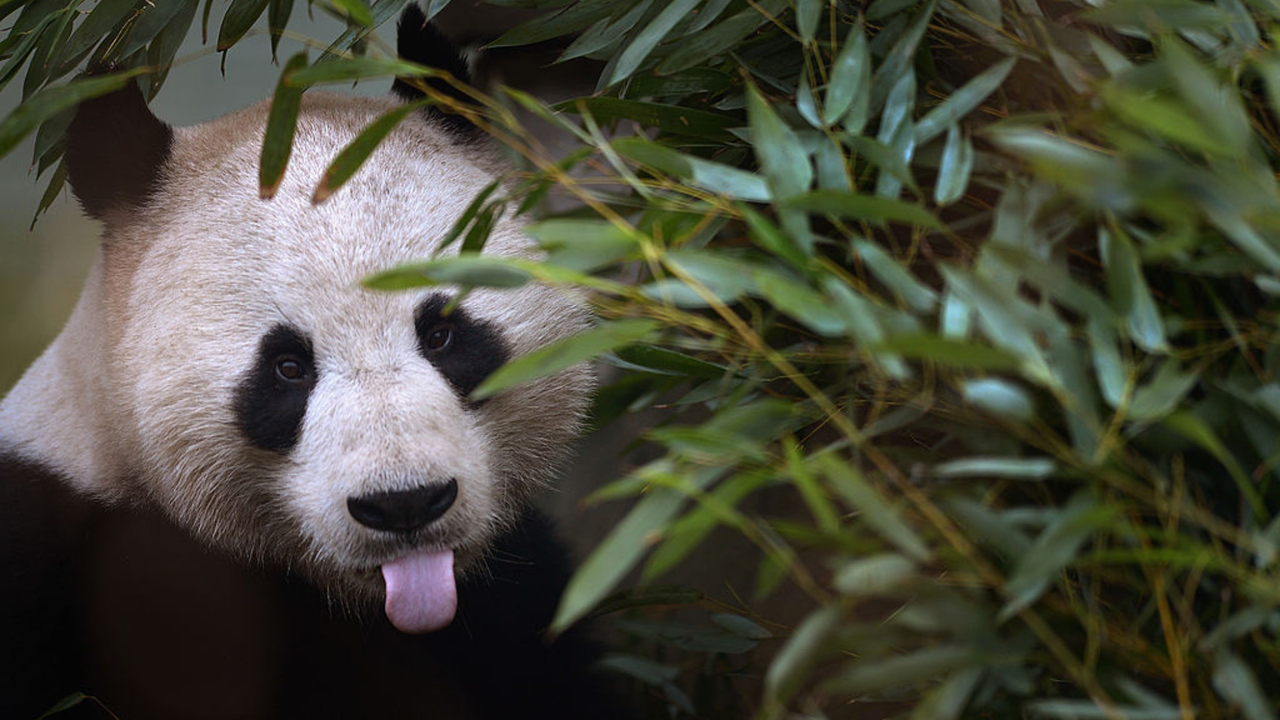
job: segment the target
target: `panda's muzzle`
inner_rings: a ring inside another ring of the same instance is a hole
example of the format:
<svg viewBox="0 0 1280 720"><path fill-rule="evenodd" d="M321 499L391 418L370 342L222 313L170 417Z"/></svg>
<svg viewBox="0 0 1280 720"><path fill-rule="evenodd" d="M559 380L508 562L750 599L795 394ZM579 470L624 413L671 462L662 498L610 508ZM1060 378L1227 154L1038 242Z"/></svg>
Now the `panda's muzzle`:
<svg viewBox="0 0 1280 720"><path fill-rule="evenodd" d="M353 519L370 529L405 534L421 529L441 517L455 502L458 492L456 479L450 479L447 483L424 485L408 490L378 492L346 499L348 510Z"/></svg>

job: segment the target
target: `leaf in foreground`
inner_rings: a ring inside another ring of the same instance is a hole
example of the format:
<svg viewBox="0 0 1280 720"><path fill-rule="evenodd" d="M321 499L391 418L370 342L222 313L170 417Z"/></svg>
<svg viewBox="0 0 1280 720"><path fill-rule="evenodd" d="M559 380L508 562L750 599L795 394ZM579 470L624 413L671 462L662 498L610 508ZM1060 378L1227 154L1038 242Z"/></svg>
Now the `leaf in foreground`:
<svg viewBox="0 0 1280 720"><path fill-rule="evenodd" d="M607 323L552 344L505 364L485 380L471 395L471 400L481 400L491 396L502 390L554 373L621 347L650 338L658 327L657 323L647 320L630 319Z"/></svg>

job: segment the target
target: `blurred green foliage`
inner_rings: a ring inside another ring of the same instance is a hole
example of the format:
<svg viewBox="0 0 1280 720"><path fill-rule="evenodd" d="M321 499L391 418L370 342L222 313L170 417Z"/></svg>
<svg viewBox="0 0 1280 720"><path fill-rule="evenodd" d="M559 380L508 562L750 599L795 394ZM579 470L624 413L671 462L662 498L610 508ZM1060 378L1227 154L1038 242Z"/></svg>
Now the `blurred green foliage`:
<svg viewBox="0 0 1280 720"><path fill-rule="evenodd" d="M597 356L625 371L596 400L597 426L642 408L666 407L665 420L646 434L657 458L599 489L596 501L633 500L629 514L580 566L564 597L556 627L607 614L632 645L605 665L637 682L637 707L656 716L795 718L900 715L918 720L999 717L1274 720L1280 703L1280 346L1277 342L1280 286L1280 56L1270 43L1280 10L1271 0L872 0L494 0L548 12L498 38L495 47L563 39L563 60L584 57L604 62L595 94L552 106L512 89L465 104L427 84L430 100L469 115L524 161L512 185L487 188L445 239L452 251L369 279L370 286L392 289L433 283L509 287L533 280L588 289L602 320L591 332L510 364L483 387L485 393ZM0 124L0 145L39 126L37 163L53 166L68 107L117 78L54 83L86 59L147 70L154 89L172 55L167 37L193 22L197 1L102 0L90 11L77 0L9 0L0 15L21 11L1 49L5 83L27 62L28 103ZM302 55L285 65L262 158L265 191L284 173L297 93L314 84L382 76L452 79L386 57L370 34L403 4L349 0L323 5L352 26L312 62ZM662 577L702 550L717 527L741 535L759 555L755 586L729 599L720 587L668 587ZM539 262L478 257L496 215L525 213L547 257ZM220 50L242 36L264 12L276 34L288 12L275 0L231 0L217 37ZM336 188L402 114L383 119L336 160L317 197ZM577 150L552 158L515 111L536 115L576 141ZM794 592L793 619L764 618L752 608L783 589ZM574 210L550 216L540 204L552 189L578 200Z"/></svg>

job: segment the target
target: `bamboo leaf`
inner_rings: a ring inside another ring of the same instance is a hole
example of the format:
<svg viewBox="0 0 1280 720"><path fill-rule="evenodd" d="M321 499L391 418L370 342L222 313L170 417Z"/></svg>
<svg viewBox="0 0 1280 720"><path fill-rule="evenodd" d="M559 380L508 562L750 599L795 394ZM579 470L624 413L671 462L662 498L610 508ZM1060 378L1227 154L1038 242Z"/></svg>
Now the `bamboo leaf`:
<svg viewBox="0 0 1280 720"><path fill-rule="evenodd" d="M624 346L650 339L656 332L658 324L647 320L622 320L602 324L581 333L548 345L540 349L506 363L481 383L471 394L471 399L476 401L482 400L508 388L550 375Z"/></svg>
<svg viewBox="0 0 1280 720"><path fill-rule="evenodd" d="M619 120L628 120L672 134L722 141L732 137L728 131L741 123L736 118L718 113L677 106L607 97L595 97L575 100L552 106L555 111L578 113L584 110L603 123L609 123Z"/></svg>
<svg viewBox="0 0 1280 720"><path fill-rule="evenodd" d="M1122 317L1132 339L1149 352L1164 352L1168 350L1163 323L1141 269L1138 256L1127 236L1120 231L1101 228L1099 232L1099 243L1104 263L1107 270L1107 282L1113 308Z"/></svg>
<svg viewBox="0 0 1280 720"><path fill-rule="evenodd" d="M1005 594L1008 601L997 617L1002 622L1028 607L1039 599L1057 579L1062 571L1074 560L1089 539L1108 525L1115 516L1115 507L1100 505L1095 497L1086 491L1080 491L1060 510L1055 512L1054 518L1032 545L1018 559L1005 587Z"/></svg>
<svg viewBox="0 0 1280 720"><path fill-rule="evenodd" d="M968 186L974 160L974 153L972 144L968 138L963 136L955 124L949 128L938 172L934 195L934 202L941 207L954 203L963 196ZM920 132L917 125L917 139Z"/></svg>
<svg viewBox="0 0 1280 720"><path fill-rule="evenodd" d="M779 703L786 702L795 694L813 666L825 655L833 632L842 618L838 607L828 606L815 611L805 619L774 657L765 675L765 695Z"/></svg>
<svg viewBox="0 0 1280 720"><path fill-rule="evenodd" d="M749 85L747 92L747 107L754 149L771 188L778 197L792 197L805 192L810 188L813 178L813 172L808 155L792 130L780 119L754 85Z"/></svg>
<svg viewBox="0 0 1280 720"><path fill-rule="evenodd" d="M0 122L0 157L5 155L41 124L61 112L74 107L82 101L118 90L146 71L146 68L136 68L123 72L74 80L64 85L44 88L26 100Z"/></svg>
<svg viewBox="0 0 1280 720"><path fill-rule="evenodd" d="M941 103L930 111L915 124L915 135L917 143L924 144L930 141L944 130L957 124L980 106L983 101L1002 85L1011 72L1016 63L1016 58L1010 57L997 63L976 76Z"/></svg>
<svg viewBox="0 0 1280 720"><path fill-rule="evenodd" d="M219 30L216 46L217 51L225 51L238 42L249 30L267 8L269 0L231 0L231 3L223 17Z"/></svg>
<svg viewBox="0 0 1280 720"><path fill-rule="evenodd" d="M321 203L345 184L359 169L365 161L392 130L404 119L432 102L429 98L401 105L381 115L344 148L329 165L313 193L312 203ZM287 79L282 81L282 85L287 84Z"/></svg>
<svg viewBox="0 0 1280 720"><path fill-rule="evenodd" d="M274 197L283 178L291 152L296 123L301 104L302 90L288 85L287 80L290 74L306 66L307 62L306 52L301 52L290 58L283 69L274 94L268 116L260 159L259 177L260 197L267 199Z"/></svg>
<svg viewBox="0 0 1280 720"><path fill-rule="evenodd" d="M816 458L817 463L836 490L851 506L861 512L860 519L891 544L917 562L928 562L931 556L928 546L875 489L866 483L861 474L854 466L841 462L833 453L827 453Z"/></svg>
<svg viewBox="0 0 1280 720"><path fill-rule="evenodd" d="M915 204L891 198L871 196L832 190L816 190L811 192L787 197L784 201L786 207L878 224L887 223L902 223L928 228L940 228L941 224L930 212Z"/></svg>
<svg viewBox="0 0 1280 720"><path fill-rule="evenodd" d="M605 85L611 86L633 75L658 45L678 23L697 7L701 0L671 0L664 8L645 28L636 35L618 57Z"/></svg>

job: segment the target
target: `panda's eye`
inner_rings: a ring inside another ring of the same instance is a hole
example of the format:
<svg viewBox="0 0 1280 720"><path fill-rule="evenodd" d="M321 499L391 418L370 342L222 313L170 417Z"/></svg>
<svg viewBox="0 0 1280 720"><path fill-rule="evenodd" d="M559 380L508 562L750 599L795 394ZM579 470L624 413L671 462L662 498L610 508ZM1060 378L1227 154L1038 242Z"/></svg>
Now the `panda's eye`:
<svg viewBox="0 0 1280 720"><path fill-rule="evenodd" d="M441 351L448 347L453 341L453 329L451 325L444 324L433 328L426 336L423 341L423 345L427 351L437 352Z"/></svg>
<svg viewBox="0 0 1280 720"><path fill-rule="evenodd" d="M296 382L306 380L309 374L307 364L299 357L292 355L284 355L277 358L275 362L275 370L277 375L283 380L290 382Z"/></svg>

